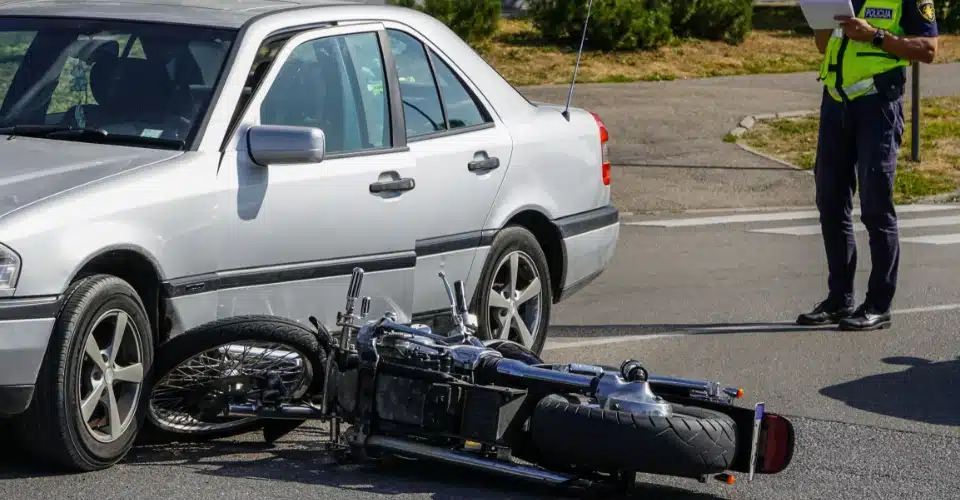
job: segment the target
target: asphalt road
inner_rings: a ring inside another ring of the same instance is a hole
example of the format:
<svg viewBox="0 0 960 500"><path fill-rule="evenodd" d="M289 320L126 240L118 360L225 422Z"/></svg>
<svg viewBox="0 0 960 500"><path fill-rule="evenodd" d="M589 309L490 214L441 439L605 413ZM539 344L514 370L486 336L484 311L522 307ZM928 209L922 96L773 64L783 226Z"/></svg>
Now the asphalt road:
<svg viewBox="0 0 960 500"><path fill-rule="evenodd" d="M639 218L624 225L615 263L602 278L557 309L546 358L616 363L630 357L642 360L653 373L716 379L744 388L748 405L763 399L771 410L791 415L798 430L798 450L792 467L781 475L759 478L750 484L741 476L735 486L644 477L640 498L673 499L778 499L959 498L960 486L955 465L960 462L960 349L957 339L960 322L960 244L919 243L914 237L941 235L929 241L960 240L960 205L904 213L902 265L894 328L881 332L852 333L792 326L791 319L820 299L825 284L820 236L795 227L817 224L815 218L796 219L765 215L779 220L732 223L727 219L680 223ZM47 475L41 468L22 462L11 449L0 466L0 499L87 498L101 500L324 498L329 499L556 498L553 492L487 476L470 476L448 468L415 464L378 470L367 466L331 467L318 449L322 429L308 428L272 448L259 443L256 434L217 444L138 447L124 463L101 473L67 476ZM869 256L863 252L858 285L863 292ZM866 248L865 234L860 232L861 248Z"/></svg>

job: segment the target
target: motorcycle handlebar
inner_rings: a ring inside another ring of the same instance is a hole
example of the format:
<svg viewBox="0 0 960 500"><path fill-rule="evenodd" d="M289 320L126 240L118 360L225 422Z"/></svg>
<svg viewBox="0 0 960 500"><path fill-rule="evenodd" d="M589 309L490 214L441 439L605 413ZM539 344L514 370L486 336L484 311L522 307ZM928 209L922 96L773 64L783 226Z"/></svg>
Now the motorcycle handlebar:
<svg viewBox="0 0 960 500"><path fill-rule="evenodd" d="M465 295L464 283L459 280L454 283L455 301L456 312L459 316L467 312L467 307Z"/></svg>

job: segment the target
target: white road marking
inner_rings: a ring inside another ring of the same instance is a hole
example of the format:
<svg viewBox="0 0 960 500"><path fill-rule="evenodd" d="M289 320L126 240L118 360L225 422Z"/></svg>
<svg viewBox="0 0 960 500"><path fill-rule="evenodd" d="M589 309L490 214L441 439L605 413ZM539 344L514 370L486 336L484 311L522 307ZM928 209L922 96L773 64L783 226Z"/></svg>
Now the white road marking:
<svg viewBox="0 0 960 500"><path fill-rule="evenodd" d="M912 219L902 219L898 221L899 228L914 228L943 226L960 225L960 216L945 216L941 217L918 218ZM749 230L748 232L800 236L819 234L821 231L821 225L813 225L786 227L770 228ZM854 223L854 232L861 232L866 231L865 225L859 223Z"/></svg>
<svg viewBox="0 0 960 500"><path fill-rule="evenodd" d="M772 213L754 213L704 217L670 219L624 222L625 225L654 227L682 227L716 225L724 224L812 219L819 218L819 213L815 210L806 210L802 211L792 211ZM897 207L897 213L916 213L955 210L960 209L960 205L944 204L928 205L918 204ZM855 216L860 215L860 209L856 208L852 211Z"/></svg>
<svg viewBox="0 0 960 500"><path fill-rule="evenodd" d="M745 325L717 326L698 328L691 328L686 332L680 331L673 333L623 336L565 341L559 341L551 340L545 343L543 351L550 350L587 347L611 344L633 342L696 335L703 332L718 331L729 332L733 331L760 332L788 327L804 328L791 321L779 321L756 325ZM894 315L960 310L960 303L956 304L948 304L893 310Z"/></svg>
<svg viewBox="0 0 960 500"><path fill-rule="evenodd" d="M960 233L955 233L953 234L946 234L901 238L902 242L922 243L938 245L955 244L960 243Z"/></svg>

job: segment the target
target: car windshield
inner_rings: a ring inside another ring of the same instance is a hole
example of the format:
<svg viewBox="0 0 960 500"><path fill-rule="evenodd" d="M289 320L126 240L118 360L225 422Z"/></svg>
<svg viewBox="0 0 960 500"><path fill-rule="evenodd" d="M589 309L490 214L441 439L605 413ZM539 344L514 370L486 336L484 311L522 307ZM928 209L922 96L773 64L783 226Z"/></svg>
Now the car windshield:
<svg viewBox="0 0 960 500"><path fill-rule="evenodd" d="M106 20L0 17L0 133L48 138L52 140L76 140L182 149L191 141L205 115L235 35L235 31L190 26Z"/></svg>

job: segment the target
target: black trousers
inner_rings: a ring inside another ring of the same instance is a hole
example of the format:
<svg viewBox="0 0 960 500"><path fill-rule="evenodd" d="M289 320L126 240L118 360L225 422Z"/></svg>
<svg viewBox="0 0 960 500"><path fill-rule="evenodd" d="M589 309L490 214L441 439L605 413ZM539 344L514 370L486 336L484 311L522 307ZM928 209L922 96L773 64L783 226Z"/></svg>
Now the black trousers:
<svg viewBox="0 0 960 500"><path fill-rule="evenodd" d="M854 281L858 255L854 235L852 213L854 193L858 190L861 209L860 220L867 229L872 267L865 301L880 311L889 311L896 289L900 257L898 227L893 195L896 167L904 130L904 114L902 97L892 100L880 94L863 96L844 104L833 99L825 89L820 112L820 126L815 166L816 198L828 266L828 300L841 305L854 305Z"/></svg>

